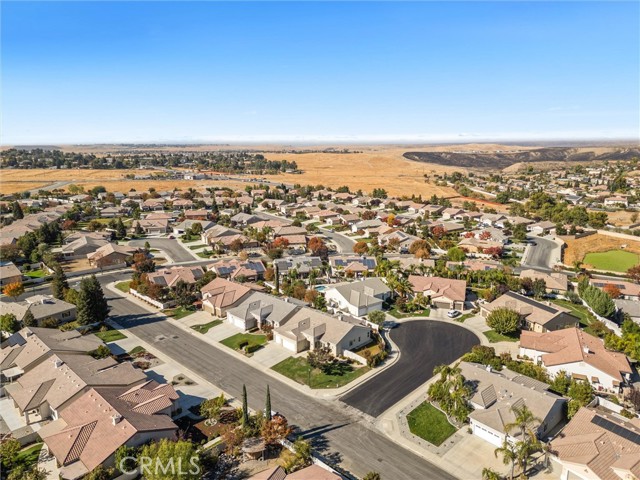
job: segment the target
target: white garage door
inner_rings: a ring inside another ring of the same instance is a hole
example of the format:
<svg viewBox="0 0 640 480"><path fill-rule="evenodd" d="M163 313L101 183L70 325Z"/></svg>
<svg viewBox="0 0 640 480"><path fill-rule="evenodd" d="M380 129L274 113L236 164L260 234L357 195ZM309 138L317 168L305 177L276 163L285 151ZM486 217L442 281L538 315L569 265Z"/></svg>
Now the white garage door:
<svg viewBox="0 0 640 480"><path fill-rule="evenodd" d="M502 437L487 429L481 426L474 423L472 426L473 433L484 440L498 447L502 445L503 441Z"/></svg>

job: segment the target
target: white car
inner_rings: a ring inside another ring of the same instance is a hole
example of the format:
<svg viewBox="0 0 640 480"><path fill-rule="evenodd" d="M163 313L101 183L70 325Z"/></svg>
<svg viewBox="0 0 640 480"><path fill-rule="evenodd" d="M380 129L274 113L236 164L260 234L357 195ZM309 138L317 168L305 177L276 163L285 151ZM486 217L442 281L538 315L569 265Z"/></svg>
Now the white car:
<svg viewBox="0 0 640 480"><path fill-rule="evenodd" d="M447 312L447 316L450 318L454 318L461 314L460 313L460 312L456 310L450 310Z"/></svg>

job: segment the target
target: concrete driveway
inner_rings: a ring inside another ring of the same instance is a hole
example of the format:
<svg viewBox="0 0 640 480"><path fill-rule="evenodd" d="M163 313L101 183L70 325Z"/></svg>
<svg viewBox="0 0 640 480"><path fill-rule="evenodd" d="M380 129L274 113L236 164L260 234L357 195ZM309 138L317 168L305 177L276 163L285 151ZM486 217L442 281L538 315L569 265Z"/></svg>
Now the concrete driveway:
<svg viewBox="0 0 640 480"><path fill-rule="evenodd" d="M451 363L480 342L479 338L471 331L453 322L449 323L426 320L411 320L402 323L390 331L390 338L397 346L400 352L400 358L391 366L341 397L342 401L373 417L377 417L396 403L429 380L433 375L433 369L438 365Z"/></svg>

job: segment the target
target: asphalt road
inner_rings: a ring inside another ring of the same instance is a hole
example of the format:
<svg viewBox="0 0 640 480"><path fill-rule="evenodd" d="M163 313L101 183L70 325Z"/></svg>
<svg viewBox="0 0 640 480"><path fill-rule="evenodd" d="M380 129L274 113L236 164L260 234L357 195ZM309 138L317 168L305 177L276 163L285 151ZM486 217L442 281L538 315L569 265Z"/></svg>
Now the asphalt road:
<svg viewBox="0 0 640 480"><path fill-rule="evenodd" d="M551 240L539 237L530 237L531 240L536 243L536 245L529 246L529 253L528 253L526 266L531 266L543 269L550 269L557 263L554 258L559 255L558 248L559 248L557 244Z"/></svg>
<svg viewBox="0 0 640 480"><path fill-rule="evenodd" d="M267 383L270 387L273 408L286 416L291 423L299 428L299 434L308 439L316 450L351 473L360 477L372 470L379 472L384 479L415 479L420 478L436 480L453 479L451 475L416 455L399 446L373 428L362 416L350 412L338 403L312 398L271 377L175 326L168 321L121 296L108 291L108 298L111 309L111 318L144 341L160 349L165 355L236 397L241 395L243 383L247 386L249 405L255 409L263 409ZM100 276L101 284L121 280L122 274Z"/></svg>
<svg viewBox="0 0 640 480"><path fill-rule="evenodd" d="M450 364L480 342L476 335L467 329L457 324L430 320L416 320L402 323L390 332L391 339L401 351L400 357L393 365L343 396L340 400L375 418L423 384L432 377L434 367L443 364Z"/></svg>
<svg viewBox="0 0 640 480"><path fill-rule="evenodd" d="M150 247L161 250L172 258L168 259L170 263L193 262L196 258L188 252L179 244L180 240L176 239L162 238L147 238L140 240L133 240L129 242L130 246L143 248L146 242L149 242Z"/></svg>

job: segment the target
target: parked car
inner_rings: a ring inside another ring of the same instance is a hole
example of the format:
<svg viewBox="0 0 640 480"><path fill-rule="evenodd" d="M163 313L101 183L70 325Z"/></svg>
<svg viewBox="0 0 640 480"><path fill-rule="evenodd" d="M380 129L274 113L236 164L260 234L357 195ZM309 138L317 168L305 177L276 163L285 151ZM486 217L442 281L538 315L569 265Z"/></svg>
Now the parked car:
<svg viewBox="0 0 640 480"><path fill-rule="evenodd" d="M454 318L461 314L460 313L458 310L450 310L447 312L447 316L450 318Z"/></svg>

